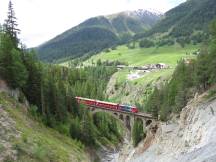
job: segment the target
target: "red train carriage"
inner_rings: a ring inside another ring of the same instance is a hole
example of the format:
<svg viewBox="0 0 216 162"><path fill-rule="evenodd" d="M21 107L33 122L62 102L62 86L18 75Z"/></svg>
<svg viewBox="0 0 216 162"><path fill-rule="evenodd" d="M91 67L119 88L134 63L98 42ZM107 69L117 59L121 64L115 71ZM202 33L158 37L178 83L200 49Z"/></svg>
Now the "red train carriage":
<svg viewBox="0 0 216 162"><path fill-rule="evenodd" d="M101 101L97 100L96 102L96 106L99 107L111 109L113 109L117 110L119 106L119 104L108 102Z"/></svg>
<svg viewBox="0 0 216 162"><path fill-rule="evenodd" d="M78 103L81 104L79 103L86 105L95 106L96 102L96 100L89 99L87 98L79 97L75 97Z"/></svg>
<svg viewBox="0 0 216 162"><path fill-rule="evenodd" d="M102 101L89 99L87 98L79 97L75 97L78 103L79 103L90 106L94 106L102 108L117 110L125 111L135 113L139 112L137 111L139 110L135 107L131 106L127 106L127 109L123 109L121 108L126 106L125 105L121 105L117 103L106 102Z"/></svg>
<svg viewBox="0 0 216 162"><path fill-rule="evenodd" d="M134 107L132 107L131 110L132 113L138 113L138 108Z"/></svg>

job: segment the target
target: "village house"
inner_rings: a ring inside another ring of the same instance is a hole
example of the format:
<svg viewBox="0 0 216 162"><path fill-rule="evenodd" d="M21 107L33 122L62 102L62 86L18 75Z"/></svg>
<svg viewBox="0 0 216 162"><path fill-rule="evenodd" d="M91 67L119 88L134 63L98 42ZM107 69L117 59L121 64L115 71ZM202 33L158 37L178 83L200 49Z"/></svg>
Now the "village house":
<svg viewBox="0 0 216 162"><path fill-rule="evenodd" d="M157 69L164 69L168 67L166 64L162 63L159 63L155 65Z"/></svg>

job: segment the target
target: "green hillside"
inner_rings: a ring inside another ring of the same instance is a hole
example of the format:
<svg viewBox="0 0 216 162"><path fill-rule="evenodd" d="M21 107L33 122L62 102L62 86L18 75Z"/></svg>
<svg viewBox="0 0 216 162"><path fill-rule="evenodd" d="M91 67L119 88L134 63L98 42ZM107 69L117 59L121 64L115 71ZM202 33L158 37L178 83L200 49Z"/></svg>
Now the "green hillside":
<svg viewBox="0 0 216 162"><path fill-rule="evenodd" d="M109 100L116 102L135 104L141 104L145 103L146 98L152 91L155 85L160 83L169 79L173 72L179 60L183 58L194 58L197 56L192 53L197 52L201 45L187 45L183 48L178 44L170 46L155 47L147 48L140 48L137 43L135 49L130 49L125 45L119 46L114 50L110 50L110 52L105 51L93 56L81 64L85 66L93 66L98 63L98 60L103 63L107 62L118 61L125 64L129 66L144 66L148 64L152 64L163 63L170 67L168 69L156 70L147 73L139 72L130 68L126 68L115 73L111 79L108 85L106 93ZM129 79L129 75L137 73L141 76L136 79ZM62 65L67 66L71 63L69 61L61 64Z"/></svg>
<svg viewBox="0 0 216 162"><path fill-rule="evenodd" d="M195 51L198 47L198 45L188 45L184 48L183 49L180 45L176 44L177 45L169 46L156 47L146 48L141 48L137 47L134 49L128 49L128 47L124 45L122 46L117 46L119 47L115 50L111 50L110 52L102 52L97 55L92 56L91 58L84 62L84 64L88 64L87 65L92 63L92 61L96 63L99 58L102 62L107 60L112 61L118 60L119 61L127 63L130 65L133 65L142 66L146 64L160 63L164 63L174 68L177 63L177 60L181 59L183 57L190 57L194 55L187 55L185 54L190 54Z"/></svg>
<svg viewBox="0 0 216 162"><path fill-rule="evenodd" d="M17 161L24 162L45 162L49 161L62 162L69 162L74 161L79 162L88 162L89 158L82 148L84 148L81 143L71 139L71 138L61 134L54 130L50 128L46 127L41 123L37 121L26 111L27 107L18 103L17 101L3 93L0 93L0 101L1 119L6 119L0 122L9 123L7 126L7 129L1 126L1 131L5 131L5 136L8 136L4 144L2 140L0 143L0 154L1 158L5 161L15 161L12 159L17 158L16 162ZM11 149L17 153L14 155L7 150L9 150L8 145L11 145ZM8 154L7 156L1 154L1 153ZM1 136L1 140L5 137ZM6 148L3 147L6 146Z"/></svg>
<svg viewBox="0 0 216 162"><path fill-rule="evenodd" d="M214 0L189 0L184 3L183 3L176 7L166 12L164 18L158 23L148 32L144 34L138 35L135 37L140 38L156 34L157 33L162 33L169 36L177 38L181 37L185 37L196 42L197 41L201 41L206 38L204 37L206 36L201 33L206 33L208 29L209 22L211 22L216 16L216 1Z"/></svg>
<svg viewBox="0 0 216 162"><path fill-rule="evenodd" d="M51 43L48 43L38 48L37 52L40 53L39 58L43 60L50 61L57 60L61 58L74 58L79 56L83 54L84 53L88 53L91 51L97 52L107 47L114 45L118 42L118 37L112 32L103 28L96 27L92 27L90 28L84 28L77 31L75 31L68 37L60 41L55 41Z"/></svg>
<svg viewBox="0 0 216 162"><path fill-rule="evenodd" d="M117 44L126 42L131 39L134 34L139 33L145 31L149 29L160 19L160 15L155 14L144 10L142 11L137 12L123 12L105 17L105 16L94 17L87 20L77 26L72 28L57 36L51 40L43 44L36 48L35 48L37 52L40 59L44 61L50 62L61 59L69 58L73 58L85 55L86 54L90 54L97 53L103 49L113 46L117 45Z"/></svg>

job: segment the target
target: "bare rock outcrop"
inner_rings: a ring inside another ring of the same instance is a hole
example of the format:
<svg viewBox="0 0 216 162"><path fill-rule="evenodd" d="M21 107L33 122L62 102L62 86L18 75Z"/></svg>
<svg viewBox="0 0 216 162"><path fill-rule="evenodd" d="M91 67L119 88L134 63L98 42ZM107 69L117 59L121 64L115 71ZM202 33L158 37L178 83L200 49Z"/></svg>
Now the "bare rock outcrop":
<svg viewBox="0 0 216 162"><path fill-rule="evenodd" d="M199 96L190 102L183 110L180 115L179 119L172 121L168 123L161 123L150 147L143 151L138 154L134 154L134 156L131 162L186 162L216 162L216 114L215 116L216 109L216 100L208 101L203 102L203 96Z"/></svg>
<svg viewBox="0 0 216 162"><path fill-rule="evenodd" d="M17 158L17 152L15 148L16 147L12 145L12 141L13 141L20 137L20 132L16 130L16 124L14 120L10 118L8 114L0 104L0 162L7 161L15 161Z"/></svg>

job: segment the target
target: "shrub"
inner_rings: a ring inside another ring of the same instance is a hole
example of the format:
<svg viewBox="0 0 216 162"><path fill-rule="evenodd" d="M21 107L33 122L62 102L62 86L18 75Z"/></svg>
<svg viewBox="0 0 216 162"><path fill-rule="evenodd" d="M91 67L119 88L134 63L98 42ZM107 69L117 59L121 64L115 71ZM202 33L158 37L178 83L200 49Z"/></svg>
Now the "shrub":
<svg viewBox="0 0 216 162"><path fill-rule="evenodd" d="M29 109L29 113L30 113L32 117L37 118L37 115L38 107L34 105L31 105Z"/></svg>
<svg viewBox="0 0 216 162"><path fill-rule="evenodd" d="M132 128L132 133L133 145L136 146L137 146L138 143L144 138L145 138L146 134L145 134L143 129L143 125L142 121L138 120L137 119L134 123L133 130Z"/></svg>
<svg viewBox="0 0 216 162"><path fill-rule="evenodd" d="M154 46L154 42L151 41L147 39L143 39L145 40L141 40L139 43L139 46L142 48L148 48Z"/></svg>

